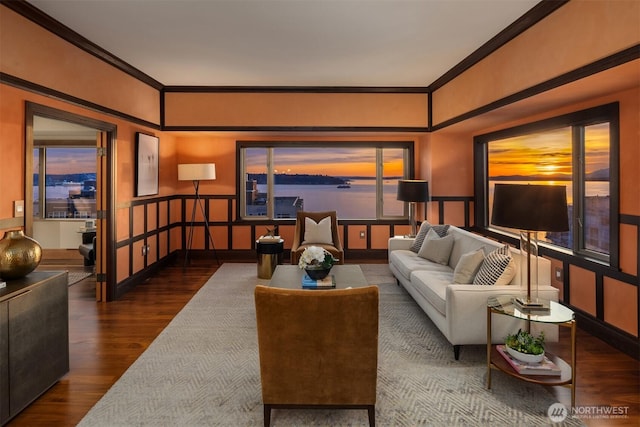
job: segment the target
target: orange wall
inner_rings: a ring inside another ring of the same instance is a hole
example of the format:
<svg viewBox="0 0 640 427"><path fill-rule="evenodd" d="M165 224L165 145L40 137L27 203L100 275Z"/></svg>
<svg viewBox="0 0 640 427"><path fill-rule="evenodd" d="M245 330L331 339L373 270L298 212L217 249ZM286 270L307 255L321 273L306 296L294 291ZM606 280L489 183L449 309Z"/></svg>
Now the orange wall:
<svg viewBox="0 0 640 427"><path fill-rule="evenodd" d="M0 4L0 68L2 72L123 113L154 124L160 124L160 96L158 90L114 68L92 55L61 39L53 36L46 30Z"/></svg>
<svg viewBox="0 0 640 427"><path fill-rule="evenodd" d="M447 84L433 93L433 124L435 125L570 71L577 69L594 61L635 45L640 41L640 26L637 21L640 14L640 2L633 0L602 1L572 0L534 26L518 36Z"/></svg>
<svg viewBox="0 0 640 427"><path fill-rule="evenodd" d="M259 126L317 126L340 127L427 127L427 94L329 93L176 93L170 92L165 94L165 126L224 126L228 127Z"/></svg>

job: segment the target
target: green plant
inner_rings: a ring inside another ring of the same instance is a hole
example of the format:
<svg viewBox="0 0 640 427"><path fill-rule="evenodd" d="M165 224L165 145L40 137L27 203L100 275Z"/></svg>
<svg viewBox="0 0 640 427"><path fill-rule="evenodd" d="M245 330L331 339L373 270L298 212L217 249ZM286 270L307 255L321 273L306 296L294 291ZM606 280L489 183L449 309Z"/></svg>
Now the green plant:
<svg viewBox="0 0 640 427"><path fill-rule="evenodd" d="M528 332L520 330L517 333L508 335L505 339L505 345L519 352L527 354L538 355L544 353L544 332L542 332L536 337Z"/></svg>

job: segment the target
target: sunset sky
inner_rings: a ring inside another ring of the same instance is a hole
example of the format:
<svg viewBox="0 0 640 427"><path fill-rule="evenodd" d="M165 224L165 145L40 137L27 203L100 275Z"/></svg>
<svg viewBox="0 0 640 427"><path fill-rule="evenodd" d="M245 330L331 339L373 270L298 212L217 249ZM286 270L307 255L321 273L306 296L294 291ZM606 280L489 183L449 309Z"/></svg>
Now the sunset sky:
<svg viewBox="0 0 640 427"><path fill-rule="evenodd" d="M301 174L316 174L334 176L368 176L375 177L376 173L375 167L376 153L375 148L332 148L331 150L323 149L285 147L287 148L276 148L274 153L276 173ZM402 176L402 149L385 149L385 176ZM249 173L264 173L266 169L266 149L247 149L247 168Z"/></svg>
<svg viewBox="0 0 640 427"><path fill-rule="evenodd" d="M572 172L571 145L571 127L564 128L532 135L511 138L489 142L489 177L516 175L548 175L565 174L569 180ZM590 173L597 170L608 168L609 160L609 131L608 124L588 126L586 132L587 160L586 172Z"/></svg>
<svg viewBox="0 0 640 427"><path fill-rule="evenodd" d="M58 174L81 173L96 173L96 148L47 148L47 169L46 173L54 175ZM38 165L39 159L38 150L34 150L34 165Z"/></svg>

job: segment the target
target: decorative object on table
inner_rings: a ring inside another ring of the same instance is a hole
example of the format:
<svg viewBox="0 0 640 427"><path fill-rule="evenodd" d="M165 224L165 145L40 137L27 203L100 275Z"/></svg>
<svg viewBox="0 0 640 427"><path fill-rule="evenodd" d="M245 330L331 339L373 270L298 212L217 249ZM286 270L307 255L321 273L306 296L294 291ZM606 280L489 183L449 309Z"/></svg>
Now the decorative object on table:
<svg viewBox="0 0 640 427"><path fill-rule="evenodd" d="M520 361L527 363L540 363L544 358L544 333L542 332L537 336L532 335L531 333L520 329L517 333L508 335L505 339L505 345L509 354Z"/></svg>
<svg viewBox="0 0 640 427"><path fill-rule="evenodd" d="M154 136L145 134L140 132L136 132L136 161L135 165L136 171L136 180L135 193L136 197L152 195L158 194L159 180L159 138Z"/></svg>
<svg viewBox="0 0 640 427"><path fill-rule="evenodd" d="M569 230L566 191L566 186L506 184L495 184L491 221L493 225L521 230L520 235L520 249L526 256L526 265L521 266L521 274L526 277L521 277L521 283L526 284L526 295L515 299L520 309L545 310L545 303L539 300L537 291L538 283L538 250L537 231L543 231L564 232Z"/></svg>
<svg viewBox="0 0 640 427"><path fill-rule="evenodd" d="M560 367L553 362L544 354L540 362L532 363L524 362L512 356L508 351L509 347L502 345L498 345L496 348L498 352L518 374L525 375L529 375L560 376L562 372Z"/></svg>
<svg viewBox="0 0 640 427"><path fill-rule="evenodd" d="M205 223L205 243L208 237L216 259L216 263L220 265L212 236L210 232L208 219L201 199L199 193L200 180L216 180L216 170L214 162L205 164L178 164L178 180L183 181L192 181L195 189L195 197L193 205L189 232L185 254L185 267L188 263L189 252L192 248L194 229L194 225L197 206L199 206Z"/></svg>
<svg viewBox="0 0 640 427"><path fill-rule="evenodd" d="M320 280L325 278L329 273L332 267L337 261L330 252L321 247L315 246L310 246L305 249L300 257L298 265L302 269L304 269L309 277L313 280Z"/></svg>
<svg viewBox="0 0 640 427"><path fill-rule="evenodd" d="M409 203L409 219L411 226L411 233L406 237L415 237L417 233L417 224L415 214L417 202L425 202L429 200L428 182L425 180L399 180L397 190L397 200Z"/></svg>
<svg viewBox="0 0 640 427"><path fill-rule="evenodd" d="M30 237L24 235L23 230L8 230L0 241L0 276L4 279L15 279L23 277L30 273L39 265L42 255L42 249L39 243Z"/></svg>
<svg viewBox="0 0 640 427"><path fill-rule="evenodd" d="M302 289L331 289L336 288L336 281L334 275L330 274L323 278L318 280L312 279L308 274L304 274L302 280Z"/></svg>

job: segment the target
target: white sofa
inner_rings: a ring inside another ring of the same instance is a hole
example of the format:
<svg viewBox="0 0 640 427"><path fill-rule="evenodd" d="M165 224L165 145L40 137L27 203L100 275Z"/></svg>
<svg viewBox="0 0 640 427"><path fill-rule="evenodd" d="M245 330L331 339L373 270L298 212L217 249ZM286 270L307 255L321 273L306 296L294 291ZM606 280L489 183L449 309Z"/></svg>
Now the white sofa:
<svg viewBox="0 0 640 427"><path fill-rule="evenodd" d="M436 263L421 257L410 249L415 239L404 237L393 237L389 239L388 254L389 266L397 280L408 292L453 346L455 360L459 359L460 345L487 344L487 301L490 296L501 295L523 295L527 285L521 286L521 268L526 268L526 260L516 248L509 248L516 265L516 273L509 285L491 285L493 286L454 283L454 270L463 255L482 248L485 254L505 245L451 225L447 233L453 235L453 244L447 265ZM503 342L505 336L524 326L524 322L508 316L493 315L492 324L492 335L494 343ZM539 298L558 301L558 290L550 285L550 261L538 256ZM546 341L558 341L558 326L545 325L541 327L537 324L532 323L532 330L544 330Z"/></svg>

